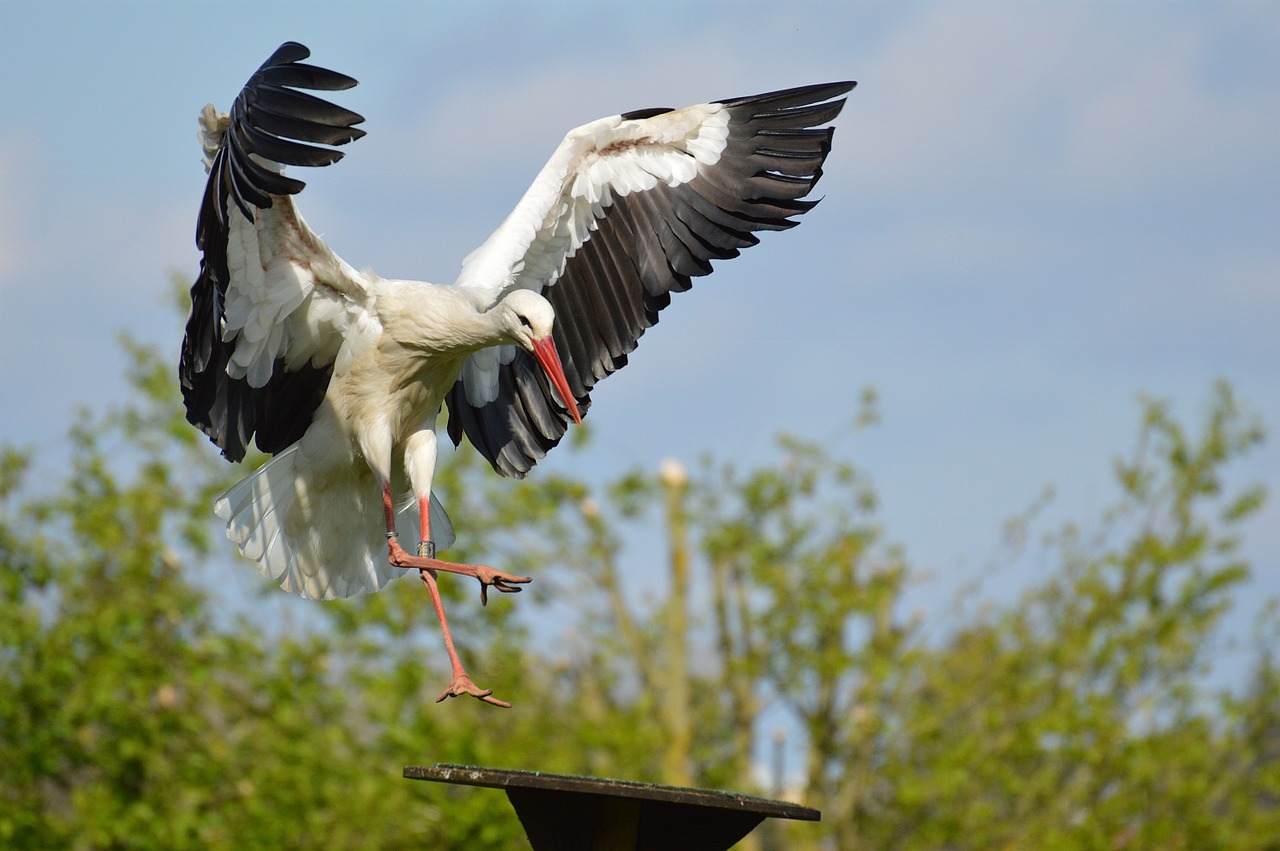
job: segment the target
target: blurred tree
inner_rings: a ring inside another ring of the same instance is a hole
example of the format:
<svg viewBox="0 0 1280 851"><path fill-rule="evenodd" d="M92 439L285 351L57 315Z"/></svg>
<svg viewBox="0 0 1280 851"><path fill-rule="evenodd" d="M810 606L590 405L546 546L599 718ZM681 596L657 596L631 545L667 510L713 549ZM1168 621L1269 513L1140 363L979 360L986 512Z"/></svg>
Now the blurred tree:
<svg viewBox="0 0 1280 851"><path fill-rule="evenodd" d="M134 395L116 410L81 417L70 434L71 472L63 482L32 481L29 453L0 450L0 846L20 848L347 847L514 848L522 833L502 795L400 780L402 764L451 761L762 791L757 740L766 711L784 711L804 737L806 769L798 797L824 811L823 823L779 826L777 848L939 847L1264 848L1280 833L1280 756L1274 631L1260 633L1261 663L1247 690L1224 696L1202 686L1212 635L1247 569L1238 556L1237 528L1263 504L1261 488L1226 493L1222 470L1261 439L1224 384L1215 391L1205 429L1189 436L1161 405L1148 402L1137 453L1117 468L1122 500L1093 533L1067 528L1038 553L1042 576L1014 606L987 608L925 638L900 609L909 566L875 521L876 495L864 473L814 443L783 437L778 463L744 471L714 459L629 474L600 488L544 471L524 483L497 479L467 450L448 456L437 482L463 533L454 555L536 575L529 592L478 608L474 586L449 581L457 632L486 683L519 699L511 713L468 702L433 703L447 672L425 593L409 580L367 598L310 606L307 624L267 623L273 608L223 600L203 566L215 531L207 506L234 475L183 420L167 362L127 340Z"/></svg>
<svg viewBox="0 0 1280 851"><path fill-rule="evenodd" d="M779 464L745 472L707 460L692 477L668 461L656 476L637 471L615 484L606 500L584 499L585 541L556 543L578 577L590 681L615 684L606 699L612 713L639 702L659 763L630 764L631 776L647 769L655 780L744 788L752 782L762 706L781 704L800 724L807 746L803 800L825 812L822 824L783 828L787 848L1244 847L1280 833L1274 749L1274 710L1263 697L1275 682L1268 655L1247 700L1214 712L1215 695L1203 686L1217 627L1249 570L1238 555L1238 527L1264 504L1260 485L1226 493L1223 470L1262 441L1261 430L1219 383L1200 434L1190 435L1160 403L1147 401L1134 458L1115 464L1121 500L1089 535L1072 525L1048 539L1035 560L1042 574L1013 606L990 606L929 642L900 610L908 569L900 549L884 545L875 517L876 495L863 474L815 444L783 437ZM670 568L665 593L646 600L621 580L617 567L626 524L652 506L665 506ZM691 627L686 606L692 588L706 597ZM697 694L694 745L683 724ZM1232 764L1250 765L1249 771L1224 772ZM873 405L859 419L875 420Z"/></svg>
<svg viewBox="0 0 1280 851"><path fill-rule="evenodd" d="M985 610L936 647L921 646L895 675L903 684L890 713L874 712L885 732L873 778L857 808L833 826L838 847L915 848L1272 848L1280 831L1280 812L1275 807L1275 758L1240 735L1244 729L1211 711L1203 683L1215 630L1249 569L1238 556L1237 525L1260 508L1264 491L1256 486L1225 493L1222 468L1261 441L1259 426L1241 413L1227 385L1216 387L1202 433L1190 436L1163 405L1148 401L1135 457L1115 464L1122 498L1091 537L1071 526L1048 541L1038 561L1046 575L1013 605ZM1236 706L1238 723L1265 726L1256 697ZM1265 693L1270 681L1265 666L1254 689ZM1232 771L1243 760L1252 770Z"/></svg>
<svg viewBox="0 0 1280 851"><path fill-rule="evenodd" d="M396 618L369 616L361 630L386 632L375 641L347 641L357 610L323 606L346 630L284 630L215 610L208 594L192 581L199 558L209 551L211 497L230 481L231 469L212 459L202 438L185 423L172 389L171 369L148 350L129 344L135 395L126 406L98 418L84 414L71 433L71 474L48 493L24 481L30 458L9 448L0 461L0 556L5 566L0 604L0 846L19 848L295 848L442 847L473 838L480 847L504 847L522 835L514 819L495 802L468 798L444 813L422 787L399 778L406 755L433 752L454 760L499 751L509 731L470 727L474 718L425 713L421 641L385 630ZM388 610L407 610L406 586L380 603Z"/></svg>

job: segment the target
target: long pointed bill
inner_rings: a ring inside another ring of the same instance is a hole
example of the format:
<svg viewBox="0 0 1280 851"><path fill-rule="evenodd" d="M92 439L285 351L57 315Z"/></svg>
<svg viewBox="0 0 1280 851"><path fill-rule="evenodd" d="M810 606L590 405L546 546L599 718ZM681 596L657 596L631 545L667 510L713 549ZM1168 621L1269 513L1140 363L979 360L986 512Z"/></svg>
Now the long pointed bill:
<svg viewBox="0 0 1280 851"><path fill-rule="evenodd" d="M533 354L544 370L566 405L571 416L576 424L581 425L581 417L575 398L571 392L552 338L548 336L540 340L533 340Z"/></svg>

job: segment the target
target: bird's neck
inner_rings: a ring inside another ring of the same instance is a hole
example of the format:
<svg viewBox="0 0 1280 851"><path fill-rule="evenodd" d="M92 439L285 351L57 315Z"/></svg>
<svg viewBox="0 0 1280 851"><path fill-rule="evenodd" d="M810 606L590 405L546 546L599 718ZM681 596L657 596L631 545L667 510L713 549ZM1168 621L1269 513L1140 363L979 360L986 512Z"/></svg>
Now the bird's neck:
<svg viewBox="0 0 1280 851"><path fill-rule="evenodd" d="M397 288L394 297L388 300L383 311L385 333L396 342L427 357L464 356L485 347L507 342L499 308L488 309L479 302L474 292L459 287L419 284Z"/></svg>

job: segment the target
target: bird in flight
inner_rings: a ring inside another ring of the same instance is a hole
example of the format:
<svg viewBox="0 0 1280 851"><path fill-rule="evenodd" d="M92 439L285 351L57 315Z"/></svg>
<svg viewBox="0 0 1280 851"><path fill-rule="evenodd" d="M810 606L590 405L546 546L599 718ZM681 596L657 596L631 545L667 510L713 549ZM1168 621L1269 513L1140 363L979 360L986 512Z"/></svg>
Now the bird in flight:
<svg viewBox="0 0 1280 851"><path fill-rule="evenodd" d="M456 446L464 435L500 475L522 478L588 409L593 385L621 367L674 293L757 241L755 231L788 229L817 202L808 199L830 148L834 120L854 82L822 84L675 109L647 109L597 120L569 132L506 220L465 260L453 285L383 278L345 263L304 221L293 199L305 186L283 167L329 165L344 155L334 148L364 136L362 116L307 92L345 90L357 83L349 76L305 63L310 50L290 41L280 46L250 78L225 115L208 104L199 117L208 178L195 230L201 261L181 351L179 377L188 420L207 434L230 462L242 461L250 442L274 457L218 498L214 507L239 551L282 588L309 598L328 599L375 591L406 571L417 571L431 596L452 668L452 680L438 699L468 694L494 705L510 706L474 684L457 655L436 583L440 571L475 577L484 603L489 588L515 593L531 578L436 557L455 540L451 521L432 493L439 413L448 406L447 434ZM399 544L401 531L417 538L416 555Z"/></svg>

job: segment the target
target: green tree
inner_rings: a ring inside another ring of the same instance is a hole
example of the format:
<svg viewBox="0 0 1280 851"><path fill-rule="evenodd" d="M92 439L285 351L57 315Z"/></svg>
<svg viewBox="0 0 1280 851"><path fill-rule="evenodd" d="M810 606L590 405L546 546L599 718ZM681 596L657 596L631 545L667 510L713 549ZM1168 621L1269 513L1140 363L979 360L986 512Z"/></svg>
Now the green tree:
<svg viewBox="0 0 1280 851"><path fill-rule="evenodd" d="M923 627L901 611L910 562L877 522L875 492L865 472L816 443L783 437L776 462L748 469L715 460L630 473L600 487L543 472L522 483L498 479L468 450L446 457L437 482L463 533L453 555L536 575L528 592L478 607L473 584L444 582L461 648L484 681L518 702L508 713L470 701L433 702L448 673L426 593L409 579L367 598L308 606L300 624L274 623L275 607L224 598L216 578L231 566L207 507L235 475L183 420L167 361L127 340L134 393L116 410L82 416L70 432L70 470L62 481L33 481L30 453L0 449L0 846L15 847L517 848L522 831L501 794L403 781L404 763L460 762L761 791L756 785L762 719L781 706L804 736L803 788L787 792L824 811L822 823L783 825L746 843L791 848L1273 848L1280 831L1280 725L1274 618L1258 635L1259 666L1245 689L1224 695L1203 685L1214 636L1249 568L1239 557L1239 525L1262 507L1262 488L1226 489L1223 472L1262 438L1224 384L1215 389L1203 428L1191 434L1161 404L1145 403L1137 450L1116 468L1120 500L1097 524L1065 528L1032 552L1039 577L1016 602Z"/></svg>
<svg viewBox="0 0 1280 851"><path fill-rule="evenodd" d="M824 811L823 823L790 829L785 847L888 848L977 847L1246 847L1280 831L1280 813L1266 803L1275 790L1274 761L1257 750L1275 734L1261 697L1218 711L1223 698L1203 687L1213 637L1249 567L1239 558L1238 528L1264 504L1261 486L1226 492L1223 471L1262 441L1261 429L1219 383L1199 434L1190 434L1161 403L1146 402L1134 457L1115 464L1120 500L1091 528L1069 526L1049 539L1033 559L1041 575L1012 606L989 606L938 631L944 638L928 641L900 605L909 570L903 551L884 543L873 489L863 473L810 442L783 437L779 463L743 472L708 459L695 475L634 473L614 485L603 504L588 496L584 541L557 549L580 554L568 566L580 577L588 656L578 661L593 681L611 683L610 713L640 703L659 762L644 764L656 780L745 787L756 755L761 706L783 704L798 721L807 743L803 801ZM663 506L670 540L667 596L641 606L616 567L627 523L653 506ZM690 586L703 588L709 603L690 626L684 600ZM696 692L696 747L677 720ZM1263 668L1253 689L1261 696L1272 682ZM1248 772L1225 772L1224 765L1257 765Z"/></svg>
<svg viewBox="0 0 1280 851"><path fill-rule="evenodd" d="M167 365L142 347L132 346L134 399L100 418L85 414L71 432L71 469L65 481L46 493L25 482L29 456L7 449L0 464L0 555L4 564L0 624L0 846L24 848L441 847L472 837L483 847L502 847L520 834L510 815L483 798L461 802L447 814L432 805L428 791L399 778L399 768L409 755L434 752L451 759L490 756L506 731L475 730L456 715L405 712L426 703L421 637L383 636L376 645L349 640L355 629L287 631L217 610L196 574L210 544L208 506L231 472L213 461L201 437L183 422ZM389 609L408 609L404 587L380 604ZM340 621L359 616L336 605L327 610ZM394 621L370 615L366 631Z"/></svg>
<svg viewBox="0 0 1280 851"><path fill-rule="evenodd" d="M923 647L897 675L907 682L889 722L874 785L853 821L839 829L840 847L856 847L855 836L878 848L1262 848L1280 834L1280 811L1258 805L1275 790L1274 776L1226 770L1249 747L1207 707L1213 697L1201 687L1216 629L1249 568L1239 557L1237 526L1263 504L1260 486L1225 493L1222 470L1261 440L1260 428L1240 411L1227 386L1218 385L1202 431L1190 436L1161 403L1147 402L1137 449L1131 459L1115 464L1122 497L1092 535L1072 526L1050 539L1037 561L1048 574L1011 606L988 610L959 628L940 647Z"/></svg>

